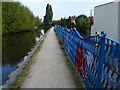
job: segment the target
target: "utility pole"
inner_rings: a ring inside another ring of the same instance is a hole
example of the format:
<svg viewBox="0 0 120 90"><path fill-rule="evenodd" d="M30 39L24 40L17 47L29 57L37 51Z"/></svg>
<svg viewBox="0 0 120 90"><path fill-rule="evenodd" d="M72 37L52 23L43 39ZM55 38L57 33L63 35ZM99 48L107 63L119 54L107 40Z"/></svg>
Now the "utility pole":
<svg viewBox="0 0 120 90"><path fill-rule="evenodd" d="M90 10L90 14L89 18L90 22L90 28L89 37L91 34L91 27L93 24L93 20L92 11L94 10Z"/></svg>
<svg viewBox="0 0 120 90"><path fill-rule="evenodd" d="M92 17L92 10L90 10L90 17Z"/></svg>

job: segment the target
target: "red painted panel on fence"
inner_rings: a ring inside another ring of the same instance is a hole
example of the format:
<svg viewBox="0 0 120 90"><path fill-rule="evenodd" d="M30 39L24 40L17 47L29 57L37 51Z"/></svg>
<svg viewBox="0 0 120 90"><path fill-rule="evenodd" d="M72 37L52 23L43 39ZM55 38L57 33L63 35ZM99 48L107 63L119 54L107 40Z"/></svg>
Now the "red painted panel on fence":
<svg viewBox="0 0 120 90"><path fill-rule="evenodd" d="M80 42L78 42L76 53L76 58L75 56L76 62L76 67L81 76L85 78L85 79L89 78L87 76L86 68L86 64L87 64L84 58L84 55L83 44L80 44Z"/></svg>
<svg viewBox="0 0 120 90"><path fill-rule="evenodd" d="M62 32L62 43L64 46L64 32Z"/></svg>

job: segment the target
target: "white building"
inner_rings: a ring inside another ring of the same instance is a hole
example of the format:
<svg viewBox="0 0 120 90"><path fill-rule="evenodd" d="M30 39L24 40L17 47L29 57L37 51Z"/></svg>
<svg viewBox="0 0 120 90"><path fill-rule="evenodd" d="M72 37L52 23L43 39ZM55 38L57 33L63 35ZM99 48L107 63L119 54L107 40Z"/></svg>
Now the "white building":
<svg viewBox="0 0 120 90"><path fill-rule="evenodd" d="M91 34L94 35L95 35L95 32L99 32L104 31L107 33L107 37L108 37L112 39L116 40L120 42L120 0L114 0L116 1L104 4L94 7L94 23L91 29Z"/></svg>

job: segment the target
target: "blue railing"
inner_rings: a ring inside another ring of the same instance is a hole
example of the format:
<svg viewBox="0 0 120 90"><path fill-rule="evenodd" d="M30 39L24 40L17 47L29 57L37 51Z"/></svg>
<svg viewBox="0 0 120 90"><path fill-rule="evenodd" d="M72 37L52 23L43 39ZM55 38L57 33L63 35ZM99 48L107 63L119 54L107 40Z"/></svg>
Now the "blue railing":
<svg viewBox="0 0 120 90"><path fill-rule="evenodd" d="M72 62L76 68L76 69L79 73L79 74L83 79L87 88L119 88L120 86L120 43L111 39L107 38L105 33L103 31L99 37L98 35L87 38L83 38L78 32L79 31L74 30L70 31L66 28L61 27L59 26L55 26L55 28L56 32L65 48L72 61Z"/></svg>

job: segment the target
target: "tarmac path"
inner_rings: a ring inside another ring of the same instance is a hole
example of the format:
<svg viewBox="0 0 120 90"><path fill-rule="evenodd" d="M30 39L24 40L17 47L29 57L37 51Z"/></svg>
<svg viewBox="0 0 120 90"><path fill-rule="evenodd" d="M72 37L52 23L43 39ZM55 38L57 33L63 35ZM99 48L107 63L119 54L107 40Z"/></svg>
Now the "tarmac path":
<svg viewBox="0 0 120 90"><path fill-rule="evenodd" d="M54 31L54 27L53 26L46 36L46 38L45 38L41 48L39 52L37 54L35 58L36 58L35 63L31 66L29 75L26 77L24 82L21 88L74 88L76 87L74 82L73 79L72 75L66 63L63 51L61 50L63 49L61 49L56 36Z"/></svg>

